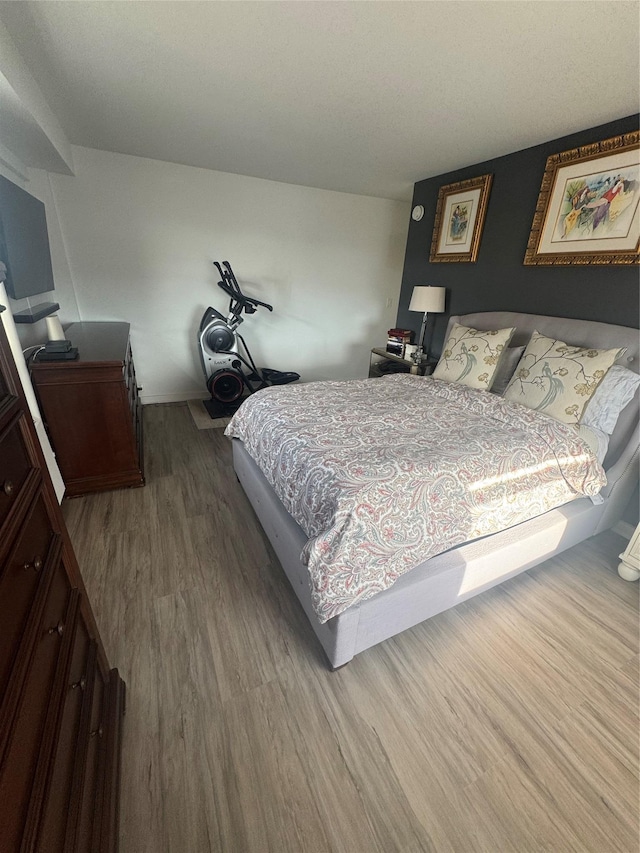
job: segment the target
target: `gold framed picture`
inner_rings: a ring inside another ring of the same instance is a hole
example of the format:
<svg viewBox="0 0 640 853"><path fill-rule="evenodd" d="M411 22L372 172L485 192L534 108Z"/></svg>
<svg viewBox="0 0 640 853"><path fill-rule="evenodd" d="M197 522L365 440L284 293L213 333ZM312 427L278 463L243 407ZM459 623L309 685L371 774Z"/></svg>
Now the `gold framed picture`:
<svg viewBox="0 0 640 853"><path fill-rule="evenodd" d="M640 135L637 131L550 156L547 161L524 260L525 265L639 264L640 259Z"/></svg>
<svg viewBox="0 0 640 853"><path fill-rule="evenodd" d="M472 262L476 260L485 218L492 177L491 173L478 177L442 186L439 190L431 249L429 258L430 262Z"/></svg>

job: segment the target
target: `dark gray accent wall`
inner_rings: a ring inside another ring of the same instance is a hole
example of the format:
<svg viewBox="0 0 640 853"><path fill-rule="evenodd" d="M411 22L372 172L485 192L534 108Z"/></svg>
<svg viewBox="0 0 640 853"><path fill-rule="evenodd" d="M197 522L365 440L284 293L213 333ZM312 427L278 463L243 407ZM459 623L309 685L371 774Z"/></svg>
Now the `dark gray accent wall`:
<svg viewBox="0 0 640 853"><path fill-rule="evenodd" d="M640 116L634 115L515 153L415 183L413 205L423 205L426 213L420 222L411 221L408 235L397 325L419 333L422 315L407 310L414 285L433 285L447 287L446 314L431 318L427 332L432 355L440 353L449 315L482 311L505 310L608 322L638 328L639 324L639 268L635 266L524 266L523 261L547 156L638 129ZM473 263L430 263L429 258L438 192L442 185L486 174L493 173L493 182L477 261Z"/></svg>

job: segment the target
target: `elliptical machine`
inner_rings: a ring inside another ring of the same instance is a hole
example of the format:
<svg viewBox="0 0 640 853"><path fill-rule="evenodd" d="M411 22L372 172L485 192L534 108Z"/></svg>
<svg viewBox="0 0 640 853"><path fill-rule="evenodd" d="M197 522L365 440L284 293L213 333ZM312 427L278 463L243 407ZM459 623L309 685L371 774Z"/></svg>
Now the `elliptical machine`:
<svg viewBox="0 0 640 853"><path fill-rule="evenodd" d="M260 370L256 367L244 338L236 331L244 319L241 313L254 314L259 306L273 312L273 307L265 302L245 296L242 292L229 263L225 261L221 264L215 260L214 264L220 273L221 279L217 284L230 297L229 310L226 318L214 308L208 306L201 320L198 332L198 343L202 366L205 373L207 388L211 396L204 404L212 418L223 417L236 412L245 396L270 385L288 384L299 379L300 375L294 372L284 372L267 368Z"/></svg>

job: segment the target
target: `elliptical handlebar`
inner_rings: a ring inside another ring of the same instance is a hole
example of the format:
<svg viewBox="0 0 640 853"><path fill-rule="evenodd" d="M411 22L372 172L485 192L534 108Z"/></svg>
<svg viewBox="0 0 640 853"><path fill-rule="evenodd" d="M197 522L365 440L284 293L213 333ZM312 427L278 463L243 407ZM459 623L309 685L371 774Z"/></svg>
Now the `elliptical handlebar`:
<svg viewBox="0 0 640 853"><path fill-rule="evenodd" d="M217 268L221 276L221 280L217 284L231 298L230 309L232 313L237 315L243 311L249 314L254 313L257 307L263 307L270 311L273 311L273 306L259 300L244 295L241 290L228 261L224 261L222 265L215 260L213 263ZM238 306L233 306L234 300Z"/></svg>

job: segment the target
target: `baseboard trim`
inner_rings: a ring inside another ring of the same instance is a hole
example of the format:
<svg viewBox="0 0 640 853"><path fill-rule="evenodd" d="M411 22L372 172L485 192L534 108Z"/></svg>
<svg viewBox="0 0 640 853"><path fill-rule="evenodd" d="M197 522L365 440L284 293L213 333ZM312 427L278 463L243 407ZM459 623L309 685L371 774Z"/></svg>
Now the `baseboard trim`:
<svg viewBox="0 0 640 853"><path fill-rule="evenodd" d="M176 392L172 394L152 395L148 395L140 394L140 400L142 405L149 405L167 403L172 403L185 402L190 399L198 399L202 400L206 399L210 396L205 387L203 390L198 392Z"/></svg>
<svg viewBox="0 0 640 853"><path fill-rule="evenodd" d="M612 529L616 533L629 541L631 539L635 531L634 527L630 524L626 522L621 520L616 523Z"/></svg>

